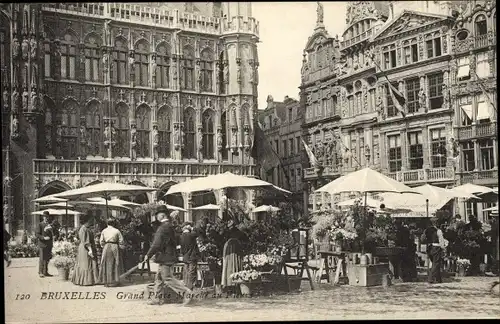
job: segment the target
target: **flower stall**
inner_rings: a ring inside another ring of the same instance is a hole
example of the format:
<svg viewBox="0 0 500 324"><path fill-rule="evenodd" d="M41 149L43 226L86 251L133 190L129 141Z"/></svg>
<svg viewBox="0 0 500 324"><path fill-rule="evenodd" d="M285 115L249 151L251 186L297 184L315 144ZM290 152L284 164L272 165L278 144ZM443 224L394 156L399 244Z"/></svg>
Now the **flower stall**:
<svg viewBox="0 0 500 324"><path fill-rule="evenodd" d="M70 272L73 268L75 264L76 257L77 251L77 247L74 242L64 241L55 241L52 250L53 257L52 261L54 265L58 270L61 279L65 281L69 279Z"/></svg>

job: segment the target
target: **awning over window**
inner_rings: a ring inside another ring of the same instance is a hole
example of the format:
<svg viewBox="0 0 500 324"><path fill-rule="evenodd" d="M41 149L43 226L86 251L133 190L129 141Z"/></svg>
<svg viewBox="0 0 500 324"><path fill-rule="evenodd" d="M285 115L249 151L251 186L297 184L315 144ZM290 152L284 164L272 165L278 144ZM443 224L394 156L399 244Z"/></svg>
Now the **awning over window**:
<svg viewBox="0 0 500 324"><path fill-rule="evenodd" d="M472 105L462 105L461 108L463 112L463 114L467 116L468 118L472 120Z"/></svg>
<svg viewBox="0 0 500 324"><path fill-rule="evenodd" d="M468 64L461 66L458 68L457 77L459 79L470 76L470 68L469 64Z"/></svg>
<svg viewBox="0 0 500 324"><path fill-rule="evenodd" d="M490 111L486 102L479 102L478 105L477 120L481 120L490 119L491 116L492 118Z"/></svg>

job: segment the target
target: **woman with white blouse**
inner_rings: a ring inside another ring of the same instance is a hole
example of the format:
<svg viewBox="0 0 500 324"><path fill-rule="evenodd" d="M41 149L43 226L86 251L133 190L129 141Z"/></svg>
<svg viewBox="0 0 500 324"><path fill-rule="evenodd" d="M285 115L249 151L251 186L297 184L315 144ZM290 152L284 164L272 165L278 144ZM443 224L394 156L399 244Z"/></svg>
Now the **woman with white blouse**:
<svg viewBox="0 0 500 324"><path fill-rule="evenodd" d="M107 287L119 286L119 276L124 272L123 268L122 251L124 247L124 240L122 234L117 228L117 223L115 219L109 219L106 228L102 230L100 237L100 245L103 247L101 264L99 276L99 281Z"/></svg>

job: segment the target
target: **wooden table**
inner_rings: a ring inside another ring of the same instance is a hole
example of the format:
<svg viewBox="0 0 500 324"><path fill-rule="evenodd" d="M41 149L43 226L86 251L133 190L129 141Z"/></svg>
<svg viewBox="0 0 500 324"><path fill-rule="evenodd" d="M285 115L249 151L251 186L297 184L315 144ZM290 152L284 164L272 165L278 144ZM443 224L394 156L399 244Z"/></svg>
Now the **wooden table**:
<svg viewBox="0 0 500 324"><path fill-rule="evenodd" d="M346 252L340 251L341 252L331 251L323 251L321 250L317 252L320 254L321 262L320 267L316 277L316 281L320 284L323 273L323 269L326 273L326 278L328 283L335 283L335 278L339 261L342 260L342 266L339 273L340 277L346 277Z"/></svg>

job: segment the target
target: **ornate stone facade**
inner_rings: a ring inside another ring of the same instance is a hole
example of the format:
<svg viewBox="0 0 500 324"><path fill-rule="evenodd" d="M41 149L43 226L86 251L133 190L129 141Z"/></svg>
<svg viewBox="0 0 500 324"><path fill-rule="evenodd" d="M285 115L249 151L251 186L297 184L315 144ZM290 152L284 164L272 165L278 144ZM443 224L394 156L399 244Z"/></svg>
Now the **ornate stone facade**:
<svg viewBox="0 0 500 324"><path fill-rule="evenodd" d="M2 81L4 73L14 73L14 83L3 81L1 93L12 102L3 104L2 110L10 121L8 129L15 126L13 155L24 159L26 176L34 181L24 181L24 187L19 193L19 206L28 206L27 215L33 209L32 196L51 193L51 182L58 181L72 187L76 175L83 186L97 179L102 181L135 182L165 190L173 183L193 177L227 171L254 176L254 164L248 148L253 137L253 123L256 113L258 75L257 68L258 23L251 15L250 3L197 3L188 9L173 3L159 4L151 3L138 5L131 9L119 3L93 3L89 4L18 4L1 7L19 20L12 20L0 13L1 31L5 32L6 48L11 48L12 71L2 71ZM194 30L186 21L193 19L200 22ZM236 142L232 148L228 145L235 128ZM157 18L150 16L151 9L159 11ZM120 14L132 9L125 20ZM251 61L252 69L241 67ZM90 15L93 20L81 19ZM200 12L209 14L201 17Z"/></svg>

